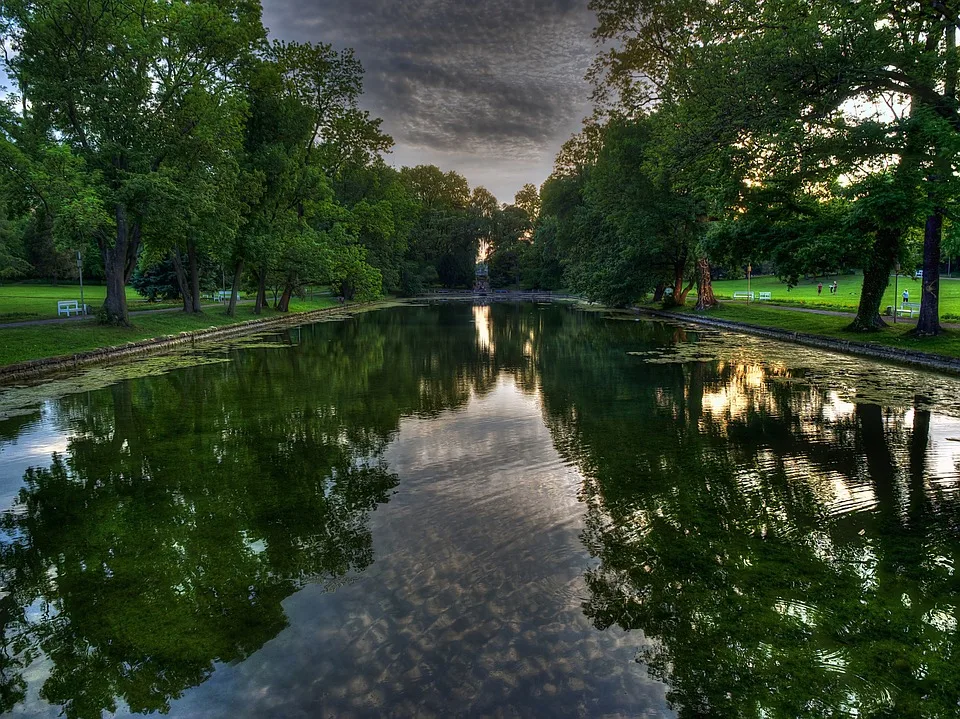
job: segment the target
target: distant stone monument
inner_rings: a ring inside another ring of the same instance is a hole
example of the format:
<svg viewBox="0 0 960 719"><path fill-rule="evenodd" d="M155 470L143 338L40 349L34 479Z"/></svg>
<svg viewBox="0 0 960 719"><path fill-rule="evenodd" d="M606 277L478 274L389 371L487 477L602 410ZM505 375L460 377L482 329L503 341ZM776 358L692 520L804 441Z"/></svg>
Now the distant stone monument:
<svg viewBox="0 0 960 719"><path fill-rule="evenodd" d="M485 294L489 292L490 288L489 277L489 268L487 262L481 262L476 264L474 291L481 294Z"/></svg>

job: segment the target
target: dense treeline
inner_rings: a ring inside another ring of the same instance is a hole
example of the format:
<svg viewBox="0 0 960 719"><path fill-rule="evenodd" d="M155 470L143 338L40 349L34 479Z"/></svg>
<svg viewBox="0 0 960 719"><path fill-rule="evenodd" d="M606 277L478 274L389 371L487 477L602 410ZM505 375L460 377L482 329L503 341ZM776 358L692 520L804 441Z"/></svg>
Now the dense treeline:
<svg viewBox="0 0 960 719"><path fill-rule="evenodd" d="M959 3L804 2L704 3L693 0L592 0L599 21L594 35L607 46L590 73L597 87L598 117L561 150L554 173L542 189L542 212L535 235L541 284L565 284L603 302L623 304L667 291L669 300L683 305L691 288L699 283L698 305L708 308L714 301L709 286L710 265L741 273L747 266L768 266L790 284L802 276L850 268L863 269L864 288L853 330L881 328L880 301L895 266L923 270L920 335L940 332L938 299L941 264L960 252L955 225L957 214L957 161L960 144L956 38Z"/></svg>
<svg viewBox="0 0 960 719"><path fill-rule="evenodd" d="M712 307L711 273L767 267L791 284L803 276L855 268L865 274L855 330L881 328L880 301L894 268L923 269L919 334L940 332L938 295L941 262L960 253L956 219L960 113L957 97L957 14L951 1L892 7L884 3L701 3L690 0L592 0L605 50L590 73L597 89L597 117L562 148L553 173L540 190L526 185L508 206L456 173L429 166L395 169L383 160L393 141L360 105L364 71L352 53L326 45L268 42L257 2L234 0L76 4L68 0L14 1L2 8L6 72L14 88L0 114L0 277L71 277L77 251L84 252L86 272L102 277L109 291L100 318L115 325L128 322L124 289L132 280L147 296L182 297L185 311L200 312L200 296L216 287L232 287L231 315L240 289L283 311L308 285L325 284L347 298L371 298L385 292L414 294L431 285L470 287L477 259L488 260L491 285L574 290L602 302L623 305L648 297L684 305L695 290L699 309Z"/></svg>
<svg viewBox="0 0 960 719"><path fill-rule="evenodd" d="M351 51L338 51L329 45L268 42L257 0L221 0L123 3L113 0L77 4L69 0L13 1L0 10L7 54L3 66L14 88L0 114L0 198L4 204L0 229L0 277L75 277L77 251L83 254L86 274L102 278L108 289L100 320L113 324L128 323L124 286L132 281L146 296L182 298L185 311L199 312L202 293L227 286L233 290L227 312L234 314L240 288L255 295L257 312L270 301L282 312L308 284L326 284L345 297L367 299L388 292L417 293L424 285L473 286L477 247L491 244L507 218L521 229L530 223L513 208L502 208L484 188L470 190L464 177L429 166L395 169L383 161L393 142L381 129L381 121L360 108L364 70Z"/></svg>

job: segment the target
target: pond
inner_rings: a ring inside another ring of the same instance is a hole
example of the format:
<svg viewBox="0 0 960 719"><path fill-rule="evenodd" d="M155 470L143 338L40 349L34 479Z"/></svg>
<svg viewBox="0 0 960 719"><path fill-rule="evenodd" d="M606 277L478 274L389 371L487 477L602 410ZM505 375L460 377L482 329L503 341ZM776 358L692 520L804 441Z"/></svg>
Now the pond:
<svg viewBox="0 0 960 719"><path fill-rule="evenodd" d="M26 716L79 718L161 712L177 717L452 716L943 717L960 715L958 632L960 525L960 380L741 336L552 305L455 303L394 308L90 372L0 394L0 710Z"/></svg>

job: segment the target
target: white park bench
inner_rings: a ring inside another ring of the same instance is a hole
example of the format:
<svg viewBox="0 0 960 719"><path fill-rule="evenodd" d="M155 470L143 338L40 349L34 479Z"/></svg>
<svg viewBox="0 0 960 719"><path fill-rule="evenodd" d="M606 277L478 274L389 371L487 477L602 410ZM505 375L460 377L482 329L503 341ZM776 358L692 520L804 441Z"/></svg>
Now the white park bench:
<svg viewBox="0 0 960 719"><path fill-rule="evenodd" d="M767 300L771 300L772 298L772 293L770 292L759 292L758 296L758 300L762 301Z"/></svg>
<svg viewBox="0 0 960 719"><path fill-rule="evenodd" d="M68 317L74 314L78 315L83 313L83 309L77 300L69 300L65 301L58 301L57 305L58 307L58 316L65 315Z"/></svg>
<svg viewBox="0 0 960 719"><path fill-rule="evenodd" d="M912 318L915 313L919 314L921 303L913 303L907 302L902 304L901 307L897 308L897 313L902 316L907 315Z"/></svg>
<svg viewBox="0 0 960 719"><path fill-rule="evenodd" d="M754 292L749 292L741 291L739 292L734 292L732 297L736 300L754 300Z"/></svg>
<svg viewBox="0 0 960 719"><path fill-rule="evenodd" d="M221 302L228 301L232 295L232 291L220 290L222 291L217 291L214 295L214 301ZM239 292L238 297L239 299Z"/></svg>

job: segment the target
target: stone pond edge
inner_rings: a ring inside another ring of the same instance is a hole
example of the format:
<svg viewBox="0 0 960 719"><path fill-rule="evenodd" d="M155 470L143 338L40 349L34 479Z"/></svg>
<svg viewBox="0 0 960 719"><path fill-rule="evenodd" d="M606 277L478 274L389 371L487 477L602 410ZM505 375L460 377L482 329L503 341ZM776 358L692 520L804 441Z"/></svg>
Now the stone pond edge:
<svg viewBox="0 0 960 719"><path fill-rule="evenodd" d="M286 316L249 320L222 326L135 341L115 346L105 347L73 354L29 360L0 367L0 384L38 377L96 364L195 343L289 325L307 324L314 319L331 315L347 315L388 306L397 302L380 301L372 303L323 308ZM886 347L853 340L842 340L819 335L765 327L735 321L655 310L650 308L634 308L639 312L652 317L699 326L712 327L874 359L884 360L926 369L960 375L960 359L924 352ZM555 301L569 298L554 297Z"/></svg>
<svg viewBox="0 0 960 719"><path fill-rule="evenodd" d="M734 321L701 316L694 316L644 308L637 309L644 314L677 322L723 329L853 355L905 364L916 367L960 375L960 359L931 353L887 347L859 341L837 339L819 335L765 327Z"/></svg>
<svg viewBox="0 0 960 719"><path fill-rule="evenodd" d="M0 367L0 383L8 383L42 376L185 345L288 325L306 324L315 319L330 315L351 315L357 312L389 305L387 301L365 304L357 304L324 308L277 317L248 320L221 326L139 340L119 345L99 348L73 354L28 360Z"/></svg>

